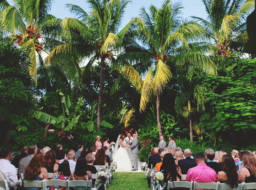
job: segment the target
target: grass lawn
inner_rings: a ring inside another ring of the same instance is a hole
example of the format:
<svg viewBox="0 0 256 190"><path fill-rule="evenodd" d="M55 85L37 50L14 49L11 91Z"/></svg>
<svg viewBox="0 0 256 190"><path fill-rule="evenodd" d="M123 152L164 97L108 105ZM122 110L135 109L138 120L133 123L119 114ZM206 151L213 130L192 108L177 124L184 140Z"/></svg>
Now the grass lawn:
<svg viewBox="0 0 256 190"><path fill-rule="evenodd" d="M113 174L114 179L111 180L111 183L107 189L108 190L149 190L147 183L146 176L144 172L117 172Z"/></svg>

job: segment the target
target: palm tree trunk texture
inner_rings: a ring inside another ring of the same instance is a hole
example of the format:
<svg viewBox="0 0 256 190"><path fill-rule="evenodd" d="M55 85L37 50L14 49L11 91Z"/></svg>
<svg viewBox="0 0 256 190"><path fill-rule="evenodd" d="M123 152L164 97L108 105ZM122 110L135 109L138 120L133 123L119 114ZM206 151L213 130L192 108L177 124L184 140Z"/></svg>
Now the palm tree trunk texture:
<svg viewBox="0 0 256 190"><path fill-rule="evenodd" d="M189 112L190 116L190 139L192 143L193 141L193 131L192 124L191 111Z"/></svg>
<svg viewBox="0 0 256 190"><path fill-rule="evenodd" d="M157 100L156 104L157 118L159 130L159 138L162 134L162 129L160 117L160 110L159 112L160 106L160 91L157 91Z"/></svg>
<svg viewBox="0 0 256 190"><path fill-rule="evenodd" d="M100 74L100 89L99 94L98 107L98 111L97 126L98 126L97 131L100 131L101 115L102 99L103 92L103 88L104 76L103 78L104 64L105 59L103 56L101 59Z"/></svg>

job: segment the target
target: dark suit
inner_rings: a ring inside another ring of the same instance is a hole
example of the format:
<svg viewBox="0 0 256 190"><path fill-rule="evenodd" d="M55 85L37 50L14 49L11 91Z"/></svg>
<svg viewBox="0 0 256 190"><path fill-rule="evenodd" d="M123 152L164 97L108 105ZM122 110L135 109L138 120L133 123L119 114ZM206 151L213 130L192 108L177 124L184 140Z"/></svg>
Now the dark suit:
<svg viewBox="0 0 256 190"><path fill-rule="evenodd" d="M149 157L148 168L151 168L151 165L153 165L153 169L157 163L161 162L161 158L159 154L155 154Z"/></svg>
<svg viewBox="0 0 256 190"><path fill-rule="evenodd" d="M208 162L207 160L206 165L208 166L215 170L216 173L218 174L219 171L222 171L222 164L220 163L212 162Z"/></svg>
<svg viewBox="0 0 256 190"><path fill-rule="evenodd" d="M178 161L178 165L181 169L182 170L182 174L187 174L187 173L189 169L194 167L197 166L195 159L191 159L190 157L185 158L187 159L180 160Z"/></svg>

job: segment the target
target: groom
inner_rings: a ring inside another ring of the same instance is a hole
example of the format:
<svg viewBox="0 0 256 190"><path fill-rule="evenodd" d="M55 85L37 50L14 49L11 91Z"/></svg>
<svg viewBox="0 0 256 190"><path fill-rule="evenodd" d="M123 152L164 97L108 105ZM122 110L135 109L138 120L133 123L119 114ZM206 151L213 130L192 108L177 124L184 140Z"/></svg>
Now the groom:
<svg viewBox="0 0 256 190"><path fill-rule="evenodd" d="M138 162L139 146L139 142L137 136L137 134L133 134L133 138L132 145L130 146L132 154L133 160L133 167L134 167L133 171L137 171L138 169Z"/></svg>

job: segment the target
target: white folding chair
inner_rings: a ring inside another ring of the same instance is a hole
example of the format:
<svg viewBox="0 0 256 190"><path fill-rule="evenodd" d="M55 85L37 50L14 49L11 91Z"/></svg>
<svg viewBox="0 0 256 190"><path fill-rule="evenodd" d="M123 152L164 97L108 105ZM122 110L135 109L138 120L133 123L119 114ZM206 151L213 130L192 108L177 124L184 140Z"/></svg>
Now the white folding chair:
<svg viewBox="0 0 256 190"><path fill-rule="evenodd" d="M181 177L181 181L186 181L186 174L182 174Z"/></svg>
<svg viewBox="0 0 256 190"><path fill-rule="evenodd" d="M193 186L193 181L189 182L185 181L174 181L173 183L173 187L176 188L176 187L189 188L191 190L192 190Z"/></svg>
<svg viewBox="0 0 256 190"><path fill-rule="evenodd" d="M103 171L105 171L106 167L103 165L94 165L98 172Z"/></svg>
<svg viewBox="0 0 256 190"><path fill-rule="evenodd" d="M167 188L167 190L174 188L173 183L173 182L168 181Z"/></svg>
<svg viewBox="0 0 256 190"><path fill-rule="evenodd" d="M223 183L219 183L218 181L218 190L243 190L243 184L238 184L238 187L236 188L231 189L230 186L230 185Z"/></svg>
<svg viewBox="0 0 256 190"><path fill-rule="evenodd" d="M9 186L7 180L2 179L4 180L2 181L0 181L0 189L9 190Z"/></svg>
<svg viewBox="0 0 256 190"><path fill-rule="evenodd" d="M46 187L53 186L58 186L67 187L68 189L68 181L58 180L47 180L46 183Z"/></svg>
<svg viewBox="0 0 256 190"><path fill-rule="evenodd" d="M71 188L69 187L74 187L75 189L76 190L87 190L92 189L92 181L79 180L76 180L72 181L68 181L68 190Z"/></svg>
<svg viewBox="0 0 256 190"><path fill-rule="evenodd" d="M256 189L256 183L243 183L243 190L250 189Z"/></svg>
<svg viewBox="0 0 256 190"><path fill-rule="evenodd" d="M92 179L97 179L98 175L99 174L92 174Z"/></svg>
<svg viewBox="0 0 256 190"><path fill-rule="evenodd" d="M48 178L51 179L53 177L54 173L48 173Z"/></svg>
<svg viewBox="0 0 256 190"><path fill-rule="evenodd" d="M26 187L33 187L42 188L44 190L46 189L46 180L41 181L33 180L25 180L23 181L23 185L26 189Z"/></svg>
<svg viewBox="0 0 256 190"><path fill-rule="evenodd" d="M194 190L199 189L209 189L218 190L218 184L220 183L214 183L216 182L212 183L202 183L194 182Z"/></svg>

